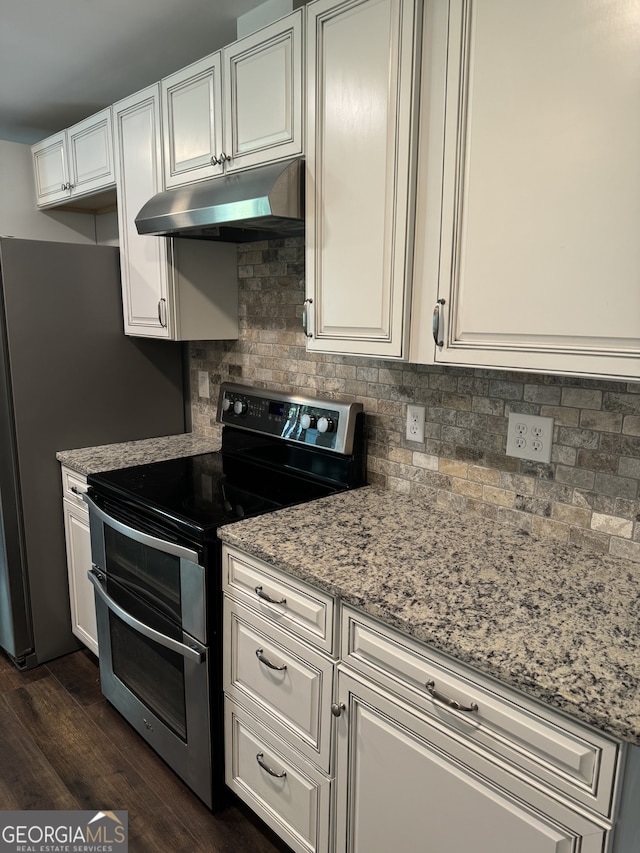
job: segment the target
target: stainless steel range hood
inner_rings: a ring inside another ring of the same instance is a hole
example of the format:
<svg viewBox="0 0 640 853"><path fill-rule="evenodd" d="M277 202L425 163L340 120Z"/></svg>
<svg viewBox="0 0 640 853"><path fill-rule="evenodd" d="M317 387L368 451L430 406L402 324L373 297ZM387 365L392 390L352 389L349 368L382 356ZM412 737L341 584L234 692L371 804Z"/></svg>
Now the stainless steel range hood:
<svg viewBox="0 0 640 853"><path fill-rule="evenodd" d="M297 158L219 177L159 193L153 197L143 206L135 220L139 234L174 236L230 242L241 242L304 234L304 160Z"/></svg>

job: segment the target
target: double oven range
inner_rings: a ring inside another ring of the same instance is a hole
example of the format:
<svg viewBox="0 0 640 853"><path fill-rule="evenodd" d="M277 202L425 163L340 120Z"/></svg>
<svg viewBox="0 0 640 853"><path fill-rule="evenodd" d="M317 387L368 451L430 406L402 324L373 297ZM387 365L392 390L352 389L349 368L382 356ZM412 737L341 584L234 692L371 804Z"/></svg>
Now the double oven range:
<svg viewBox="0 0 640 853"><path fill-rule="evenodd" d="M221 387L217 418L223 425L221 451L89 475L86 499L90 510L92 566L89 576L95 588L101 686L105 696L200 798L213 810L225 803L223 747L221 544L216 534L220 525L322 497L363 484L363 412L360 404L289 395L225 382Z"/></svg>

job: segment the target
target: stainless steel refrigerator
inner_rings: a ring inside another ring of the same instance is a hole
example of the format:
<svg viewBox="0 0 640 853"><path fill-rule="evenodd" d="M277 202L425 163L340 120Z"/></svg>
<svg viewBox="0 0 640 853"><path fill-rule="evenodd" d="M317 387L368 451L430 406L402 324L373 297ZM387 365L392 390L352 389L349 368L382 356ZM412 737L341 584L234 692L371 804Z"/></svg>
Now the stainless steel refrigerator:
<svg viewBox="0 0 640 853"><path fill-rule="evenodd" d="M124 336L118 254L117 248L0 238L0 644L19 667L29 668L79 647L71 632L63 522L60 466L55 451L185 432L185 406L181 344Z"/></svg>

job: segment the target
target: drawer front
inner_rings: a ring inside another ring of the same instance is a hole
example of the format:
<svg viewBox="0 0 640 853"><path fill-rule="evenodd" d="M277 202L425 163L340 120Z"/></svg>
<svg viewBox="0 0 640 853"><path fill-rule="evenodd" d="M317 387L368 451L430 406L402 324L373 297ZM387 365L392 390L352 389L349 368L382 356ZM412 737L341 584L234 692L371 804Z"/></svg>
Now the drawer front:
<svg viewBox="0 0 640 853"><path fill-rule="evenodd" d="M333 635L334 603L333 598L261 561L225 546L223 550L223 585L224 591L256 609L262 616L330 654L334 651Z"/></svg>
<svg viewBox="0 0 640 853"><path fill-rule="evenodd" d="M82 507L88 512L88 507L81 495L87 491L87 480L85 476L62 465L61 471L62 475L63 497L67 498Z"/></svg>
<svg viewBox="0 0 640 853"><path fill-rule="evenodd" d="M302 757L274 738L272 734L244 709L225 697L225 779L228 786L262 818L297 853L323 853L328 849L330 780L305 763Z"/></svg>
<svg viewBox="0 0 640 853"><path fill-rule="evenodd" d="M330 756L330 713L332 682L334 665L333 661L291 637L239 603L224 599L224 641L225 652L223 669L224 691L241 703L257 710L258 715L309 759L328 773Z"/></svg>
<svg viewBox="0 0 640 853"><path fill-rule="evenodd" d="M618 759L618 744L590 728L573 722L564 716L484 676L348 607L344 607L342 617L342 659L352 668L379 682L435 717L456 729L462 737L500 761L518 768L606 817L611 815L613 790ZM458 703L459 709L452 707L450 703Z"/></svg>

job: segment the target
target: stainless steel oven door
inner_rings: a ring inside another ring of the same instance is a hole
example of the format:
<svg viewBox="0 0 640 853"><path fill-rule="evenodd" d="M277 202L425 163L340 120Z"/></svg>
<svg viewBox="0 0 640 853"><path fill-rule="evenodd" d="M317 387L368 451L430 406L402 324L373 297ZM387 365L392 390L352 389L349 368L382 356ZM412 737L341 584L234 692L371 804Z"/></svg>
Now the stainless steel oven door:
<svg viewBox="0 0 640 853"><path fill-rule="evenodd" d="M89 508L92 562L100 571L155 607L182 627L185 632L205 645L208 641L206 615L206 575L198 554L192 547L158 538L109 515L86 493L83 497Z"/></svg>
<svg viewBox="0 0 640 853"><path fill-rule="evenodd" d="M202 636L206 636L204 603L205 573L195 552L138 531L110 517L90 501L93 567L88 576L95 589L101 684L103 694L164 760L208 806L212 806L212 768L210 686L211 664L209 647L185 627L195 623ZM189 600L197 593L202 597L201 608Z"/></svg>

